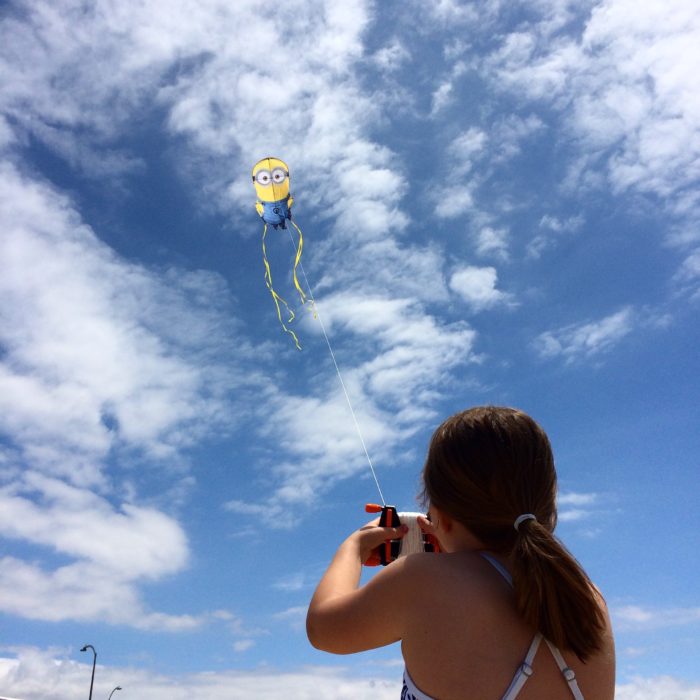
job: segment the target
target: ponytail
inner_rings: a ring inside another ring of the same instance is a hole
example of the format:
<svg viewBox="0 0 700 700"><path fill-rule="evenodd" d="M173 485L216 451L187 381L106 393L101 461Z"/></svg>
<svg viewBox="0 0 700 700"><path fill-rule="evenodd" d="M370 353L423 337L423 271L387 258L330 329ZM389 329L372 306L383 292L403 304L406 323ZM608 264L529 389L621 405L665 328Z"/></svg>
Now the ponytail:
<svg viewBox="0 0 700 700"><path fill-rule="evenodd" d="M511 556L516 607L523 619L557 647L572 650L583 662L600 649L606 625L604 614L594 586L580 565L552 532L534 520L520 523Z"/></svg>
<svg viewBox="0 0 700 700"><path fill-rule="evenodd" d="M557 519L556 504L557 481L553 455L547 435L533 419L517 409L486 406L470 409L447 419L434 433L423 472L423 498L450 515L467 528L490 550L510 556L513 566L513 580L517 609L524 620L559 648L573 651L583 662L601 648L606 627L605 613L598 593L580 565L553 534Z"/></svg>

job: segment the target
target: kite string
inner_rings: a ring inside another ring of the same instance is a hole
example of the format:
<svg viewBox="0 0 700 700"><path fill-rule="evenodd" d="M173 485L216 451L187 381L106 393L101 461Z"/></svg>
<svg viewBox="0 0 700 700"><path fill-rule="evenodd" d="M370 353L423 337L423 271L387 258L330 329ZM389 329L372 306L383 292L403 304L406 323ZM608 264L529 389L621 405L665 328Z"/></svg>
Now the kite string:
<svg viewBox="0 0 700 700"><path fill-rule="evenodd" d="M302 263L298 260L298 264L305 282L309 298L312 304L315 316L318 320L334 366L357 432L367 460L383 506L387 505L367 448L354 410L334 352L316 303L311 286ZM301 233L296 223L290 221L301 237ZM291 230L290 229L289 233L292 244L296 247Z"/></svg>

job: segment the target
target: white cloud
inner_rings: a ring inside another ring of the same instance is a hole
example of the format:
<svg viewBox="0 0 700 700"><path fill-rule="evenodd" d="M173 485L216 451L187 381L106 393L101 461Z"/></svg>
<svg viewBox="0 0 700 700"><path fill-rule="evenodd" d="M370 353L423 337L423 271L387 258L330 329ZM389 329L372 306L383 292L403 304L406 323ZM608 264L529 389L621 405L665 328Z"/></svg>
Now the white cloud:
<svg viewBox="0 0 700 700"><path fill-rule="evenodd" d="M0 607L4 612L39 620L99 620L146 629L182 630L203 624L205 616L171 615L150 611L142 604L137 588L140 582L159 579L182 569L189 560L189 548L183 530L174 519L152 508L145 508L125 503L117 510L105 499L89 491L30 471L19 481L0 489L0 535L7 539L20 541L45 548L72 562L52 568L10 557L4 557L0 566Z"/></svg>
<svg viewBox="0 0 700 700"><path fill-rule="evenodd" d="M349 670L343 667L307 667L294 671L282 672L269 667L251 671L228 670L203 672L199 674L163 675L132 667L116 667L99 664L95 680L95 696L106 697L117 684L141 700L185 700L192 697L203 697L209 700L241 700L253 697L257 700L271 700L283 697L293 700L305 700L312 697L325 697L343 700L394 700L400 687L401 662L397 660L385 674L378 674L376 667ZM78 663L69 659L67 652L23 647L0 659L0 685L4 692L25 700L62 700L66 697L78 697L84 692L85 680L90 677L91 665L84 661ZM624 700L700 700L700 685L669 676L637 677L617 684L615 697Z"/></svg>
<svg viewBox="0 0 700 700"><path fill-rule="evenodd" d="M546 126L540 118L533 114L523 117L513 114L499 119L491 128L490 137L493 153L490 159L493 162L504 163L519 155L522 151L522 144L524 140L544 130Z"/></svg>
<svg viewBox="0 0 700 700"><path fill-rule="evenodd" d="M177 523L161 512L124 503L120 511L116 511L103 499L89 491L30 472L21 483L0 490L0 531L4 536L50 547L59 553L87 560L126 579L143 577L155 578L178 570L186 564L188 555L187 543L183 532Z"/></svg>
<svg viewBox="0 0 700 700"><path fill-rule="evenodd" d="M550 36L552 15L546 4L540 4L541 18L509 35L485 64L496 86L536 100L545 100L563 115L564 124L577 141L581 158L568 183L577 189L586 182L582 178L602 163L609 183L616 192L631 190L663 196L668 212L697 222L700 217L700 200L696 194L700 168L700 76L694 67L700 62L700 10L693 0L669 4L656 0L638 6L631 0L606 0L594 6L581 36L569 35Z"/></svg>
<svg viewBox="0 0 700 700"><path fill-rule="evenodd" d="M410 53L399 39L394 37L389 43L374 53L372 58L381 70L390 71L390 72L398 70L403 64L411 58Z"/></svg>
<svg viewBox="0 0 700 700"><path fill-rule="evenodd" d="M0 590L2 594L2 608L4 612L31 619L56 622L70 620L89 622L101 621L116 625L123 625L145 630L181 631L197 627L210 620L209 616L175 615L149 610L141 601L135 581L126 580L122 577L113 575L113 570L101 567L84 560L52 570L12 557L3 557L0 561Z"/></svg>
<svg viewBox="0 0 700 700"><path fill-rule="evenodd" d="M131 667L109 667L100 663L95 678L94 696L106 697L117 684L124 688L124 692L143 700L183 700L200 696L209 700L272 700L281 697L298 700L314 697L333 698L339 700L394 700L400 687L400 670L395 668L390 677L379 676L375 669L365 669L359 674L341 667L311 667L285 672L270 667L249 671L229 670L167 676ZM4 692L28 700L62 700L67 697L79 697L84 691L85 679L90 677L91 664L69 660L66 654L51 650L30 649L20 649L11 657L0 658L0 686ZM245 651L246 640L242 640L237 651Z"/></svg>
<svg viewBox="0 0 700 700"><path fill-rule="evenodd" d="M443 191L440 191L436 196L438 200L435 209L435 213L439 218L452 219L460 217L474 207L474 184L466 184L452 186Z"/></svg>
<svg viewBox="0 0 700 700"><path fill-rule="evenodd" d="M683 293L689 294L691 298L696 299L700 298L700 249L695 249L685 258L679 269L674 277L673 281L677 288Z"/></svg>
<svg viewBox="0 0 700 700"><path fill-rule="evenodd" d="M496 228L489 226L483 226L478 232L476 238L476 247L477 253L481 256L487 256L491 255L503 260L508 260L509 256L508 247L509 237L510 233L508 229L503 227Z"/></svg>
<svg viewBox="0 0 700 700"><path fill-rule="evenodd" d="M225 429L231 405L227 395L236 371L232 362L216 359L235 326L223 313L227 290L215 274L178 271L153 272L123 260L102 244L76 211L72 202L46 183L32 180L7 163L1 165L0 211L2 275L0 279L0 341L4 347L0 363L0 431L3 437L0 535L58 554L65 563L46 565L5 557L0 575L3 611L40 620L101 620L139 627L177 630L202 624L202 616L170 615L148 610L141 601L139 585L178 572L188 563L189 547L178 521L152 507L139 506L139 496L125 484L121 497L131 496L115 507L108 499L118 476L105 476L110 457L120 452L124 466L137 461L173 474L175 491L191 488L192 481L182 475L182 450L212 430ZM246 343L239 344L244 359Z"/></svg>
<svg viewBox="0 0 700 700"><path fill-rule="evenodd" d="M464 323L442 326L411 299L391 299L342 293L331 295L320 300L322 318L340 362L341 374L371 459L390 462L395 449L433 414L433 407L454 368L474 361L473 348L475 333ZM270 469L276 489L263 505L234 501L226 504L231 511L252 514L273 508L276 526L291 525L295 519L295 510L312 503L336 481L359 475L370 476L370 470L338 378L332 373L324 378L314 395L295 395L274 387L269 388L260 422L265 435L275 439L278 450ZM367 359L350 364L341 360L359 345ZM280 449L289 457L280 460Z"/></svg>
<svg viewBox="0 0 700 700"><path fill-rule="evenodd" d="M311 585L315 585L315 581L310 584L308 580L308 573L304 571L293 574L287 575L282 579L272 585L272 587L278 590L289 592L295 592L303 590Z"/></svg>
<svg viewBox="0 0 700 700"><path fill-rule="evenodd" d="M453 173L457 175L462 175L466 174L472 170L475 161L483 154L488 142L488 136L482 129L475 127L471 127L454 139L447 150L453 157L451 164Z"/></svg>
<svg viewBox="0 0 700 700"><path fill-rule="evenodd" d="M471 23L483 19L483 15L476 6L461 3L457 0L436 0L430 3L420 2L414 2L414 10L420 13L431 22L437 22L441 25L453 28L456 23Z"/></svg>
<svg viewBox="0 0 700 700"><path fill-rule="evenodd" d="M669 676L649 678L638 677L616 686L615 699L620 700L700 700L700 684L689 682Z"/></svg>
<svg viewBox="0 0 700 700"><path fill-rule="evenodd" d="M12 166L3 166L0 190L0 224L3 229L0 254L3 264L0 297L4 310L0 334L5 350L0 367L0 430L11 437L29 465L84 483L100 482L100 463L114 446L122 445L141 450L152 458L176 459L177 450L212 424L221 424L226 405L225 393L232 380L226 376L230 371L211 357L227 336L224 317L217 309L216 295L225 300L225 287L215 275L200 273L156 274L117 258L82 221L69 200L45 184L25 179Z"/></svg>
<svg viewBox="0 0 700 700"><path fill-rule="evenodd" d="M569 325L554 331L548 331L538 336L534 343L535 350L544 358L554 358L561 357L569 363L589 358L608 351L633 330L637 315L632 307L624 308L598 321Z"/></svg>
<svg viewBox="0 0 700 700"><path fill-rule="evenodd" d="M464 62L457 60L452 64L447 78L440 83L437 88L433 91L431 99L431 107L430 116L435 117L450 104L454 101L454 93L455 81L466 72L467 67Z"/></svg>
<svg viewBox="0 0 700 700"><path fill-rule="evenodd" d="M442 160L444 165L440 174L440 182L432 188L431 197L436 203L434 211L436 216L442 219L453 219L468 217L473 220L477 230L477 252L481 255L494 254L501 259L508 259L508 228L494 224L495 217L482 211L479 194L501 169L508 166L509 162L521 153L524 141L546 128L544 122L533 113L524 117L514 114L493 120L487 130L472 125L454 137L444 149ZM507 198L501 198L499 205L501 212L511 209L512 205Z"/></svg>
<svg viewBox="0 0 700 700"><path fill-rule="evenodd" d="M488 134L480 128L470 127L454 138L445 149L443 157L444 165L440 176L441 182L433 189L432 198L436 203L434 211L437 217L443 219L454 219L468 215L477 215L478 211L475 202L476 190L485 177L484 172L474 173L475 166L483 161L488 153Z"/></svg>
<svg viewBox="0 0 700 700"><path fill-rule="evenodd" d="M435 90L432 96L431 115L435 115L447 106L451 102L453 90L453 85L452 80L441 83Z"/></svg>
<svg viewBox="0 0 700 700"><path fill-rule="evenodd" d="M601 502L601 495L597 493L565 492L557 494L558 520L561 522L576 522L587 519L596 514Z"/></svg>
<svg viewBox="0 0 700 700"><path fill-rule="evenodd" d="M496 288L498 276L495 267L481 267L467 266L455 270L451 276L449 284L450 288L464 300L474 312L482 311L498 305L510 303L512 296Z"/></svg>
<svg viewBox="0 0 700 700"><path fill-rule="evenodd" d="M599 499L599 494L595 493L566 492L558 494L557 501L559 507L568 506L589 506L595 504Z"/></svg>
<svg viewBox="0 0 700 700"><path fill-rule="evenodd" d="M286 624L298 632L304 628L308 606L304 605L305 606L295 606L274 614L272 617L276 622Z"/></svg>
<svg viewBox="0 0 700 700"><path fill-rule="evenodd" d="M527 253L530 258L539 258L547 250L555 246L562 236L571 235L578 232L584 224L584 217L579 215L562 218L547 214L540 219L539 228L540 232L532 239L527 248Z"/></svg>
<svg viewBox="0 0 700 700"><path fill-rule="evenodd" d="M700 624L700 607L678 608L674 607L660 608L653 608L634 605L615 606L612 611L612 616L618 629L623 630L648 630L689 625Z"/></svg>
<svg viewBox="0 0 700 700"><path fill-rule="evenodd" d="M320 249L308 251L314 263L327 262L322 268L323 272L319 280L309 279L314 294L337 288L349 291L356 290L364 296L373 295L390 298L407 297L426 302L445 301L449 296L442 269L444 264L444 252L435 245L406 245L389 236L360 243L343 241L339 244L331 243ZM322 314L323 306L319 306Z"/></svg>

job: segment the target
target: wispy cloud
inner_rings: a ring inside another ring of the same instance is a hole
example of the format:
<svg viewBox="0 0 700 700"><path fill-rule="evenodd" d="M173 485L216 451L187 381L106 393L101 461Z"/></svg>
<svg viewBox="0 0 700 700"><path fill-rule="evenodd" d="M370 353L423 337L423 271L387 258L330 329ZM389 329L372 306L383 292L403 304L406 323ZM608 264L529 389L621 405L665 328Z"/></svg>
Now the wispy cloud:
<svg viewBox="0 0 700 700"><path fill-rule="evenodd" d="M283 623L288 625L298 631L303 629L307 612L307 605L302 606L295 606L274 614L273 619L278 623Z"/></svg>
<svg viewBox="0 0 700 700"><path fill-rule="evenodd" d="M697 96L700 92L700 76L692 68L700 59L700 12L693 1L677 2L671 7L657 0L634 12L632 0L608 0L577 7L575 11L585 28L553 38L551 32L575 7L566 3L539 3L537 18L507 35L499 47L483 64L497 87L547 103L560 115L565 129L574 137L579 156L573 160L566 186L580 192L582 188L610 186L617 192L633 191L663 197L667 213L685 222L700 221L700 200L697 185L700 174L700 113Z"/></svg>
<svg viewBox="0 0 700 700"><path fill-rule="evenodd" d="M674 277L673 282L679 292L683 294L688 294L692 300L700 299L700 249L694 249L683 261L678 271Z"/></svg>
<svg viewBox="0 0 700 700"><path fill-rule="evenodd" d="M591 358L609 350L633 330L636 317L636 313L632 307L626 307L598 321L594 321L569 325L559 329L542 333L534 342L535 349L541 357L549 359L558 358L563 358L567 363L571 363Z"/></svg>
<svg viewBox="0 0 700 700"><path fill-rule="evenodd" d="M602 500L601 494L592 492L583 493L579 492L564 492L557 495L558 516L559 522L576 522L589 518L599 511Z"/></svg>
<svg viewBox="0 0 700 700"><path fill-rule="evenodd" d="M490 159L495 164L508 162L522 153L524 143L529 138L545 130L546 126L542 119L533 113L525 117L512 114L504 117L494 122L491 128L490 136L492 153Z"/></svg>
<svg viewBox="0 0 700 700"><path fill-rule="evenodd" d="M533 258L539 258L545 251L554 247L563 236L571 235L579 231L584 224L584 219L582 215L579 215L562 218L547 214L542 217L539 223L539 233L532 239L527 248L527 254Z"/></svg>
<svg viewBox="0 0 700 700"><path fill-rule="evenodd" d="M612 616L618 629L623 630L648 630L700 624L700 607L688 607L684 608L676 607L657 608L634 605L615 606L612 610Z"/></svg>
<svg viewBox="0 0 700 700"><path fill-rule="evenodd" d="M398 70L411 57L410 53L402 42L396 37L395 37L383 47L375 52L372 57L373 60L381 70L392 72Z"/></svg>
<svg viewBox="0 0 700 700"><path fill-rule="evenodd" d="M651 678L637 677L616 686L615 697L621 700L697 700L700 696L700 685L670 676L660 676Z"/></svg>

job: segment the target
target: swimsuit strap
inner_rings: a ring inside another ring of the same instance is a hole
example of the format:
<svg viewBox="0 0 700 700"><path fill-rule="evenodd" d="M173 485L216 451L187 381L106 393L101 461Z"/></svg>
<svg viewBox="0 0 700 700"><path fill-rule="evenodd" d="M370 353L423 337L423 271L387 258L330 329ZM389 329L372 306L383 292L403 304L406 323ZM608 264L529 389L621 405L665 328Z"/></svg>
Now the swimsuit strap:
<svg viewBox="0 0 700 700"><path fill-rule="evenodd" d="M514 676L510 685L503 697L502 700L513 700L519 693L522 688L533 673L532 665L540 644L543 638L541 633L537 633L533 639L526 655L525 659Z"/></svg>
<svg viewBox="0 0 700 700"><path fill-rule="evenodd" d="M532 665L540 644L543 638L542 634L538 632L533 639L523 662L514 677L502 700L513 700L518 694L533 672ZM545 640L575 700L585 700L577 683L575 673L566 663L559 649L549 641ZM512 587L512 576L498 560L487 552L480 551L480 556L491 564Z"/></svg>
<svg viewBox="0 0 700 700"><path fill-rule="evenodd" d="M545 640L562 674L570 689L573 696L576 700L584 700L584 696L580 690L576 680L575 672L569 667L567 665L561 653L557 647L552 644L549 640Z"/></svg>
<svg viewBox="0 0 700 700"><path fill-rule="evenodd" d="M508 583L512 587L513 585L512 578L510 574L504 566L494 557L490 554L481 550L479 553L481 557L490 563L501 575Z"/></svg>

